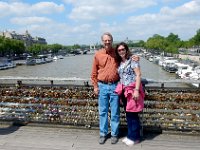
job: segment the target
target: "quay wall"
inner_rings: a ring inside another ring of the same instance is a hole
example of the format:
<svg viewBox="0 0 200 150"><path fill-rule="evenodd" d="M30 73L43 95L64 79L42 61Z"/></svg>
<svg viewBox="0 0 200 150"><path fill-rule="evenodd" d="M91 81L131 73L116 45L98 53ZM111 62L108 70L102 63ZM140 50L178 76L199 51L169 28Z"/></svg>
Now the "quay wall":
<svg viewBox="0 0 200 150"><path fill-rule="evenodd" d="M88 85L42 85L36 84L32 85L28 85L18 82L18 84L0 84L0 121L11 121L24 124L32 123L45 124L49 124L68 125L77 127L94 128L98 128L98 109L97 96L94 95L92 87ZM140 117L143 129L175 131L191 131L200 132L200 90L199 88L153 87L146 87L145 90L146 95L145 100L145 109L140 113ZM124 111L121 105L121 118L120 125L124 128L126 125L126 120Z"/></svg>
<svg viewBox="0 0 200 150"><path fill-rule="evenodd" d="M185 59L189 59L199 63L200 65L200 56L196 56L190 55L179 54L178 57L178 58Z"/></svg>

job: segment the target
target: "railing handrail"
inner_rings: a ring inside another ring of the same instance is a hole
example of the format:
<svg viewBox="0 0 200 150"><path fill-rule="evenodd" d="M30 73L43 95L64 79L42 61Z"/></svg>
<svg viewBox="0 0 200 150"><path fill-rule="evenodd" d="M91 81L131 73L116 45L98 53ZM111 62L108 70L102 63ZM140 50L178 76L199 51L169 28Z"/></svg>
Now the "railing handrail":
<svg viewBox="0 0 200 150"><path fill-rule="evenodd" d="M29 81L52 81L50 80L57 81L89 81L89 79L86 79L75 77L64 78L58 77L59 78L55 77L23 77L7 76L2 76L1 75L0 80L14 80Z"/></svg>
<svg viewBox="0 0 200 150"><path fill-rule="evenodd" d="M88 78L69 77L68 78L54 77L24 77L8 76L2 76L1 75L0 80L12 80L29 81L70 81L74 82L75 81L79 81L90 82L90 79ZM200 80L183 79L176 79L160 80L148 79L143 78L142 80L144 84L157 83L196 83L200 84Z"/></svg>

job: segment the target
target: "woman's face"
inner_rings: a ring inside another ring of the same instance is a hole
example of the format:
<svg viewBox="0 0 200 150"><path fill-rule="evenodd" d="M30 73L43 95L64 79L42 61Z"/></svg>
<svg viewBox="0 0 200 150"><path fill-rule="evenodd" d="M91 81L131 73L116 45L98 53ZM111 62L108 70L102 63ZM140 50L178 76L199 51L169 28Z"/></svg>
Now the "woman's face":
<svg viewBox="0 0 200 150"><path fill-rule="evenodd" d="M126 50L124 46L122 45L120 45L117 50L119 55L122 59L126 58Z"/></svg>

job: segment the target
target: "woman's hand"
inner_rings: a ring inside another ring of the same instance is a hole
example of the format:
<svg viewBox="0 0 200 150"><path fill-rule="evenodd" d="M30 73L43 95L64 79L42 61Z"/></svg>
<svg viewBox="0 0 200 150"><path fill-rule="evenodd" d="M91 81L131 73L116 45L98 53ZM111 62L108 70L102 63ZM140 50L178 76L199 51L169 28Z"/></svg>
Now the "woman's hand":
<svg viewBox="0 0 200 150"><path fill-rule="evenodd" d="M132 98L135 100L138 100L139 96L139 91L134 89L133 92Z"/></svg>

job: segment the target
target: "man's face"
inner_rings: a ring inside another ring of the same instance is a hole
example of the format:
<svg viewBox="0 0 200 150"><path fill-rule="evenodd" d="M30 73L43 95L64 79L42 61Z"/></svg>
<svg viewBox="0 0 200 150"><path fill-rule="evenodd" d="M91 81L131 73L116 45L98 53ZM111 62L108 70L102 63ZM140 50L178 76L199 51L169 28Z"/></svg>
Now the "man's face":
<svg viewBox="0 0 200 150"><path fill-rule="evenodd" d="M112 47L112 38L110 36L106 35L104 35L102 41L105 49L109 51Z"/></svg>

